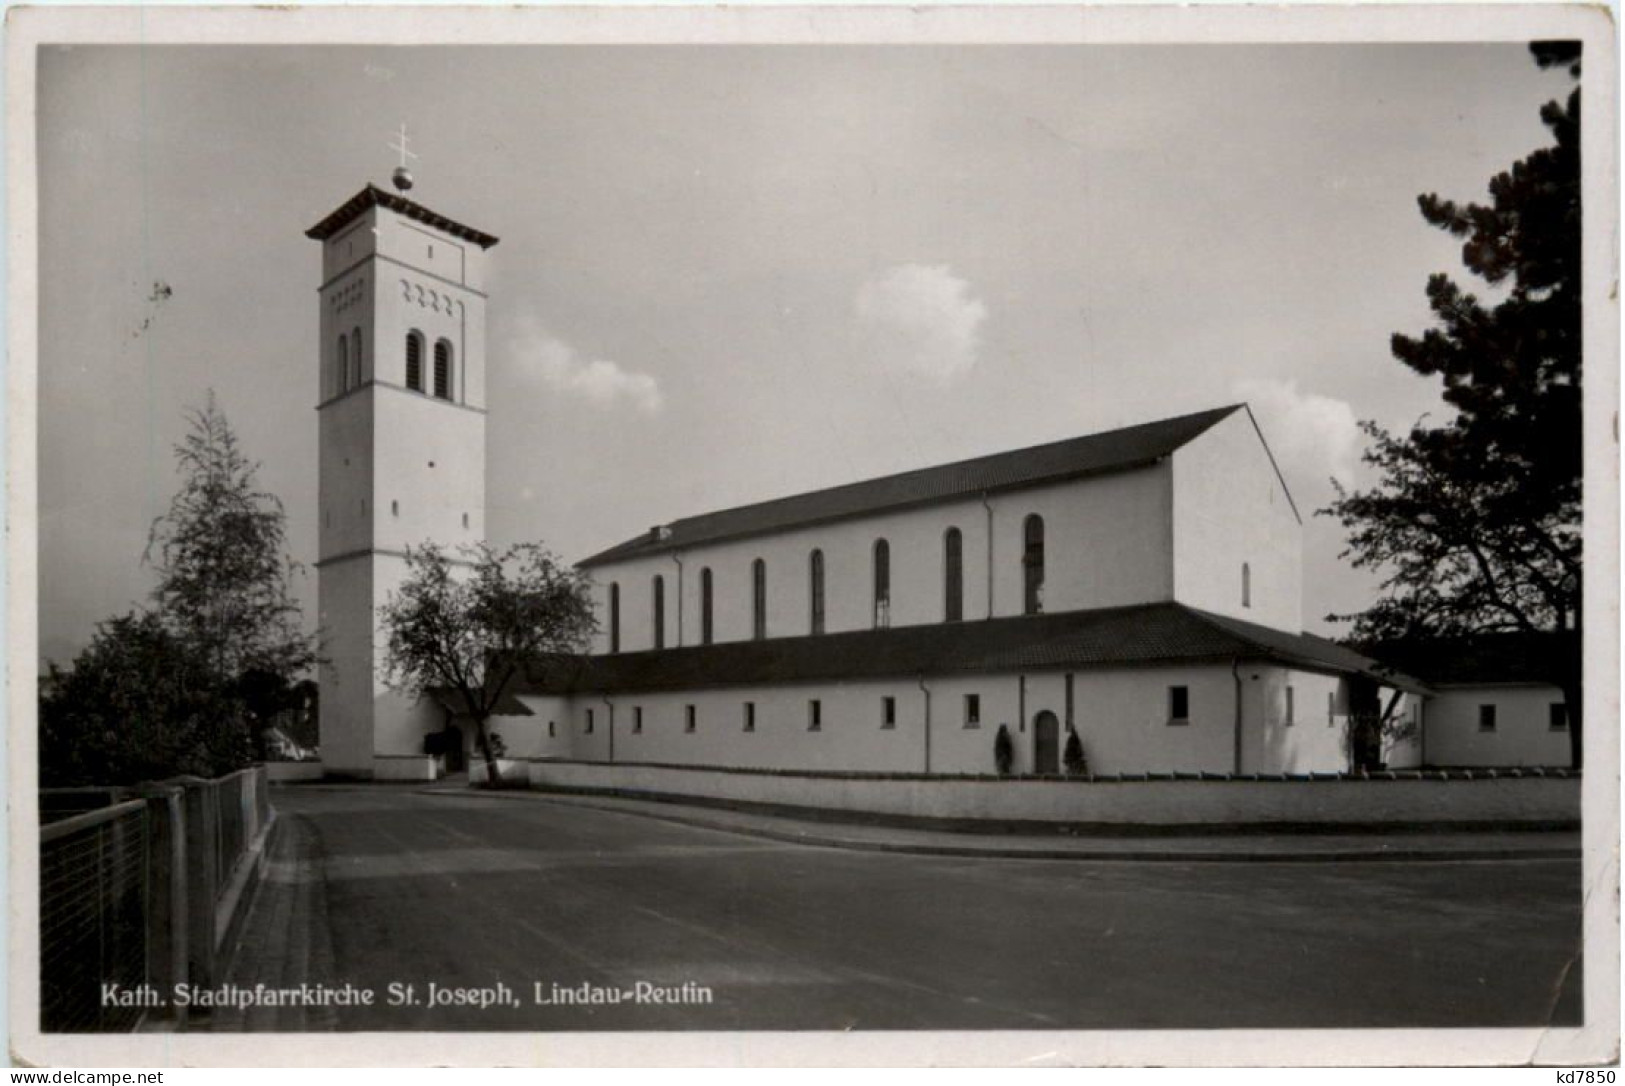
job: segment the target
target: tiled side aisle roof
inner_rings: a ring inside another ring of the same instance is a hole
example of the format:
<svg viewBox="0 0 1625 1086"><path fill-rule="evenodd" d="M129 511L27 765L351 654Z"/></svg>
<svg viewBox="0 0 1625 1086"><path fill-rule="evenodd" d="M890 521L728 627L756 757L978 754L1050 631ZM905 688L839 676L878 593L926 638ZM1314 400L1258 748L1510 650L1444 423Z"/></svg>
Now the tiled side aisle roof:
<svg viewBox="0 0 1625 1086"><path fill-rule="evenodd" d="M1225 662L1238 658L1265 659L1312 670L1361 674L1408 689L1423 690L1421 684L1333 642L1306 634L1292 634L1170 603L1128 607L740 642L559 660L537 670L517 693L550 694L601 691L629 692L912 676Z"/></svg>

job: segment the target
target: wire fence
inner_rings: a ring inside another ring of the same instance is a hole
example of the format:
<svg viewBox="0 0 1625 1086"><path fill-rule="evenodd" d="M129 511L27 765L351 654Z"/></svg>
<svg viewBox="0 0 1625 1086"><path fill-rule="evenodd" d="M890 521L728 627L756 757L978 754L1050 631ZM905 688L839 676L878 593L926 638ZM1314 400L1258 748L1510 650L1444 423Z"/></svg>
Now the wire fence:
<svg viewBox="0 0 1625 1086"><path fill-rule="evenodd" d="M136 799L57 821L42 827L40 865L41 893L40 936L41 1029L47 1033L128 1030L135 1028L143 1012L138 998L147 981L148 833L146 803ZM113 991L138 993L130 1006L104 996L109 984Z"/></svg>
<svg viewBox="0 0 1625 1086"><path fill-rule="evenodd" d="M41 790L40 869L41 1026L42 1032L111 1032L137 1029L148 1011L162 1007L157 993L185 980L207 987L224 967L220 957L233 920L240 916L256 846L271 818L266 772L260 765L213 779L186 777L129 788Z"/></svg>

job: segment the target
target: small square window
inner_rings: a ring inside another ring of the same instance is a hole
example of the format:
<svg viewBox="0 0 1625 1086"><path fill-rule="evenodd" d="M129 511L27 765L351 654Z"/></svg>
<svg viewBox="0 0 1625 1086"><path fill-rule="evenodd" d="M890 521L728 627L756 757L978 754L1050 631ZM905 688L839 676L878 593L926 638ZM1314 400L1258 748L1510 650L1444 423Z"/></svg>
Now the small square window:
<svg viewBox="0 0 1625 1086"><path fill-rule="evenodd" d="M818 699L811 699L808 704L809 708L809 718L808 731L817 731L821 730L821 701Z"/></svg>
<svg viewBox="0 0 1625 1086"><path fill-rule="evenodd" d="M894 728L896 724L896 699L892 696L884 696L882 700L882 728L889 729Z"/></svg>
<svg viewBox="0 0 1625 1086"><path fill-rule="evenodd" d="M755 706L754 702L747 701L743 703L743 731L748 732L754 732L756 729L756 721Z"/></svg>
<svg viewBox="0 0 1625 1086"><path fill-rule="evenodd" d="M690 704L685 706L685 732L692 733L696 731L697 725L696 705Z"/></svg>
<svg viewBox="0 0 1625 1086"><path fill-rule="evenodd" d="M969 728L975 728L980 726L980 699L979 694L965 694L964 699L964 727Z"/></svg>
<svg viewBox="0 0 1625 1086"><path fill-rule="evenodd" d="M643 732L643 709L640 705L633 708L633 718L632 731L635 735Z"/></svg>
<svg viewBox="0 0 1625 1086"><path fill-rule="evenodd" d="M1483 732L1494 732L1497 728L1497 706L1493 704L1483 704L1479 706L1478 719L1478 731Z"/></svg>
<svg viewBox="0 0 1625 1086"><path fill-rule="evenodd" d="M588 708L585 712L585 733L590 734L594 732L594 710Z"/></svg>
<svg viewBox="0 0 1625 1086"><path fill-rule="evenodd" d="M1568 720L1567 705L1563 703L1550 703L1549 708L1549 730L1554 731L1565 731L1568 727Z"/></svg>
<svg viewBox="0 0 1625 1086"><path fill-rule="evenodd" d="M1184 725L1189 723L1189 695L1188 686L1183 685L1169 686L1169 724L1174 725Z"/></svg>

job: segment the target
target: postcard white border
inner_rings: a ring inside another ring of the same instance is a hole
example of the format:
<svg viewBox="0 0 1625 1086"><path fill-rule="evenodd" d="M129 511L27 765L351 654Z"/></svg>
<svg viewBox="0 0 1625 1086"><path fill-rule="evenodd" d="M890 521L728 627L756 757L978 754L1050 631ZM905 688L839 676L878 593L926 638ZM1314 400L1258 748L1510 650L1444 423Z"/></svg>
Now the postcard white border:
<svg viewBox="0 0 1625 1086"><path fill-rule="evenodd" d="M1618 72L1614 26L1605 7L1557 4L1234 7L1214 4L1190 8L1155 6L728 7L194 8L190 7L14 8L8 13L6 55L8 314L7 406L10 1031L13 1061L44 1066L220 1066L899 1065L1272 1066L1587 1065L1619 1059L1619 632ZM1453 42L1571 38L1585 42L1583 135L1586 512L1586 775L1583 781L1587 1028L1494 1030L1178 1031L539 1034L45 1035L38 1034L36 684L37 197L35 189L35 48L41 44L425 44L1108 43Z"/></svg>

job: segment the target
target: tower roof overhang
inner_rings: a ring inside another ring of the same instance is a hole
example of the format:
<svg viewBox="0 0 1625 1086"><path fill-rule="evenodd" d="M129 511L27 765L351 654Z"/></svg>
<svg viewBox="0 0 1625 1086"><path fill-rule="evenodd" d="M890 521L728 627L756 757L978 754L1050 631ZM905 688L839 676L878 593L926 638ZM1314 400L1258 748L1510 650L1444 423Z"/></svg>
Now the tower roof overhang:
<svg viewBox="0 0 1625 1086"><path fill-rule="evenodd" d="M324 241L333 236L355 219L371 208L383 207L413 220L435 228L449 235L478 245L485 250L499 243L497 237L452 220L402 196L369 184L367 186L314 226L304 232L309 239Z"/></svg>

